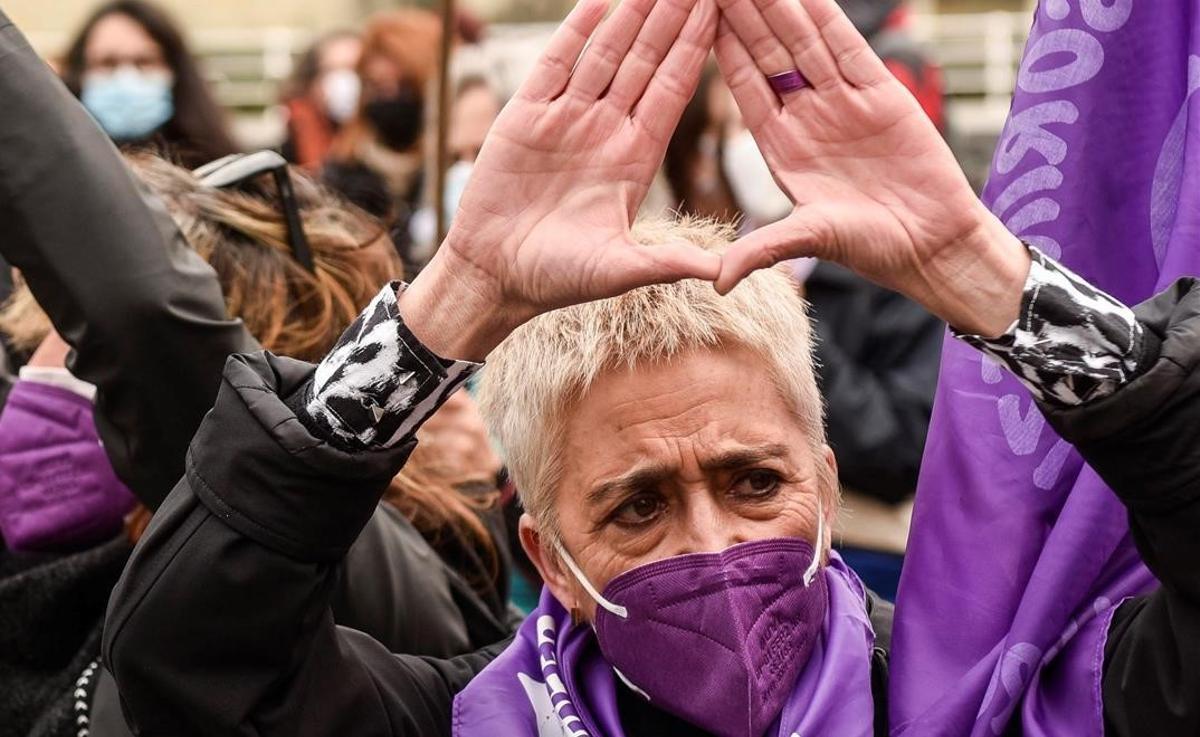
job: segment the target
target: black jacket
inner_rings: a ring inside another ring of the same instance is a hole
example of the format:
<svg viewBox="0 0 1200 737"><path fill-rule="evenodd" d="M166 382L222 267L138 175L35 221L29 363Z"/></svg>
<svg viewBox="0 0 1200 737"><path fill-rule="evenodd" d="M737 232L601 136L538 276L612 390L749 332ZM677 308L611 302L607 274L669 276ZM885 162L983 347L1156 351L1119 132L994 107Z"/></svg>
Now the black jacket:
<svg viewBox="0 0 1200 737"><path fill-rule="evenodd" d="M215 400L223 366L229 354L259 349L240 321L229 319L214 271L190 248L162 204L137 184L107 138L4 15L0 15L0 232L0 253L22 272L61 335L75 350L69 362L73 374L97 385L96 423L117 474L146 505L156 508L182 474L188 443ZM481 598L426 542L411 524L389 506L376 509L336 580L333 604L338 620L352 623L398 651L447 657L492 643L510 633L513 626L503 601ZM0 549L0 602L40 601L53 591L70 616L40 619L36 634L0 613L6 636L31 643L26 649L0 647L0 735L28 735L38 722L38 734L75 734L70 694L85 665L97 657L105 602L130 548L116 540L107 549L118 562L90 551L64 556L20 556ZM118 717L113 732L93 723L94 737L123 733ZM48 721L66 702L68 721ZM64 589L63 571L69 571L76 588ZM5 697L18 690L31 695L19 701ZM74 591L101 592L98 596L77 595Z"/></svg>
<svg viewBox="0 0 1200 737"><path fill-rule="evenodd" d="M448 661L394 655L368 635L335 626L328 606L338 563L371 513L390 476L404 463L412 444L378 452L344 453L312 435L284 399L306 389L312 366L258 353L230 358L216 405L193 441L187 470L135 552L110 602L103 651L120 684L128 716L147 734L364 735L449 735L452 697L497 653L496 647ZM1200 369L1200 287L1189 280L1140 309L1158 359L1149 371L1109 398L1071 409L1044 408L1052 424L1075 445L1128 505L1140 550L1163 585L1156 593L1125 603L1115 617L1106 652L1103 696L1110 737L1193 735L1200 733L1200 577L1195 566L1200 550Z"/></svg>
<svg viewBox="0 0 1200 737"><path fill-rule="evenodd" d="M910 498L915 491L936 387L945 325L920 306L897 293L878 286L837 265L821 261L805 282L805 296L810 302L817 337L816 350L821 388L826 404L828 441L838 458L840 482L855 491L892 504Z"/></svg>

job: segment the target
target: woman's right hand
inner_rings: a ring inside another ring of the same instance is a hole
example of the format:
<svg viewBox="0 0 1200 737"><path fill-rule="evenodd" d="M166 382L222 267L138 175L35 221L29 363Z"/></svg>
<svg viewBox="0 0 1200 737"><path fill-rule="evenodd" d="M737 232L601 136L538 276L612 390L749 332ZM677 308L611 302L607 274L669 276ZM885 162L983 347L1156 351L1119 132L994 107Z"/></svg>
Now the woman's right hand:
<svg viewBox="0 0 1200 737"><path fill-rule="evenodd" d="M542 312L576 303L613 296L643 285L693 278L715 281L720 271L720 257L688 243L647 248L635 245L630 238L631 223L660 165L670 137L695 88L715 34L717 17L714 0L625 0L602 25L607 0L582 0L555 34L527 81L497 119L485 142L447 238L432 261L401 298L400 309L407 325L434 353L451 358L480 360L514 328Z"/></svg>

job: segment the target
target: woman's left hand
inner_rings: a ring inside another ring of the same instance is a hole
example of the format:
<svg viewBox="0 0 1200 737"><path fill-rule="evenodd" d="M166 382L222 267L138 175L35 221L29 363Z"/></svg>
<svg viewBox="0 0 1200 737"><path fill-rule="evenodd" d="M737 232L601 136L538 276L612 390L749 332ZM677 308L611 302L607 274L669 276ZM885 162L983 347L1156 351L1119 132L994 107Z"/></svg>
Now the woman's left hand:
<svg viewBox="0 0 1200 737"><path fill-rule="evenodd" d="M789 217L744 237L725 257L717 287L726 292L751 271L797 256L816 256L843 264L875 282L908 295L960 329L992 335L1002 334L1016 317L1028 265L1028 253L974 195L951 152L909 91L897 81L833 0L717 0L723 12L716 44L717 59L744 117L776 179L797 206ZM778 96L766 76L795 69L806 77L811 86Z"/></svg>

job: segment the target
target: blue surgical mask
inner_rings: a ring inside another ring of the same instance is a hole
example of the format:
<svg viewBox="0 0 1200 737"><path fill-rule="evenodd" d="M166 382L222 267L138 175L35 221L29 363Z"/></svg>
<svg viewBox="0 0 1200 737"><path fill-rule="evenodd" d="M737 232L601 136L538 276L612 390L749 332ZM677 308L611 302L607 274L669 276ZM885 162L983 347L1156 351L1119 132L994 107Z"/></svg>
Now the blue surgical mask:
<svg viewBox="0 0 1200 737"><path fill-rule="evenodd" d="M139 141L147 138L169 121L174 115L172 75L164 72L144 72L130 66L126 66L109 73L90 73L84 78L81 99L85 107L114 141L120 142Z"/></svg>

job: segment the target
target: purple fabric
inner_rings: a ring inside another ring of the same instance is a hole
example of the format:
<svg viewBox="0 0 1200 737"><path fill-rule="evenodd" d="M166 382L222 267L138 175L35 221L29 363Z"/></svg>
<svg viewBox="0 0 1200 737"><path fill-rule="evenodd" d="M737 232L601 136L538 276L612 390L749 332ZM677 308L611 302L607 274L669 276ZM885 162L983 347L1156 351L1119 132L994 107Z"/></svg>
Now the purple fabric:
<svg viewBox="0 0 1200 737"><path fill-rule="evenodd" d="M828 601L826 578L817 574L807 586L804 576L815 558L812 544L805 540L785 538L745 542L720 552L676 556L641 566L613 578L602 593L605 599L628 610L624 618L601 607L596 614L595 632L604 658L626 680L644 692L659 707L718 737L759 737L779 715L821 632Z"/></svg>
<svg viewBox="0 0 1200 737"><path fill-rule="evenodd" d="M113 537L122 527L124 515L134 507L135 499L114 474L94 427L91 401L61 387L20 380L13 388L0 415L0 533L9 549L27 551L63 551L84 548Z"/></svg>
<svg viewBox="0 0 1200 737"><path fill-rule="evenodd" d="M625 737L616 708L616 675L601 653L594 631L587 625L573 626L567 613L545 588L537 608L526 619L513 643L455 698L453 714L453 737ZM868 737L872 734L873 706L871 691L870 653L875 639L865 611L863 587L855 576L834 553L820 574L829 596L823 628L808 658L804 671L791 687L779 721L767 727L766 734L788 737L794 734ZM663 672L681 674L686 666L666 651L649 656ZM687 691L688 683L681 682L680 691Z"/></svg>
<svg viewBox="0 0 1200 737"><path fill-rule="evenodd" d="M1124 598L1152 590L1157 584L1141 563L1129 535L1125 509L1073 450L1052 432L1021 385L963 343L948 339L898 599L890 692L892 735L1000 735L1007 727L1026 737L1103 735L1100 683L1103 648L1112 611ZM1140 302L1181 274L1200 272L1200 120L1191 96L1200 86L1200 4L1193 0L1041 0L1020 72L1012 111L999 144L984 199L1013 232L1128 304Z"/></svg>

